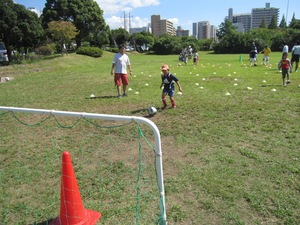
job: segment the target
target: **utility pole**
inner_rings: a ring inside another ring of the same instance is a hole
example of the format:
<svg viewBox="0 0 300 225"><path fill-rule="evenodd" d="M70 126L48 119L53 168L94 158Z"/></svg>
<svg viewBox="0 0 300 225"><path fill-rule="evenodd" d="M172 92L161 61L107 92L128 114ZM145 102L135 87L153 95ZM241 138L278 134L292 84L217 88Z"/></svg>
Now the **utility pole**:
<svg viewBox="0 0 300 225"><path fill-rule="evenodd" d="M286 18L286 23L288 23L287 18L288 20L288 16L289 4L289 0L287 2Z"/></svg>
<svg viewBox="0 0 300 225"><path fill-rule="evenodd" d="M124 12L124 28L127 32L127 22L125 10Z"/></svg>
<svg viewBox="0 0 300 225"><path fill-rule="evenodd" d="M131 17L129 12L129 34L131 34Z"/></svg>

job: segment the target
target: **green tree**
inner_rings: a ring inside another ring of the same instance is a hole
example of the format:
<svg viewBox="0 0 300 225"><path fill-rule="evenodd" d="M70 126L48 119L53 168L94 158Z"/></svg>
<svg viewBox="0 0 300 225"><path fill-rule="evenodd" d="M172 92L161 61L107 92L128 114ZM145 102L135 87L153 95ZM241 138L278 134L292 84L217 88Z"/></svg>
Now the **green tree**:
<svg viewBox="0 0 300 225"><path fill-rule="evenodd" d="M272 37L272 41L270 47L272 51L279 51L281 52L283 48L285 42L290 43L289 36L285 35L287 34L287 31L285 30L279 30L273 34Z"/></svg>
<svg viewBox="0 0 300 225"><path fill-rule="evenodd" d="M157 54L163 55L174 54L179 54L181 51L181 46L180 39L171 35L167 34L163 34L157 39L156 40L153 46L153 51Z"/></svg>
<svg viewBox="0 0 300 225"><path fill-rule="evenodd" d="M127 43L128 39L129 41L129 36L130 36L128 32L127 30L126 32L126 30L122 28L117 28L119 29L111 30L111 33L112 43L114 43L115 47L119 46L119 45Z"/></svg>
<svg viewBox="0 0 300 225"><path fill-rule="evenodd" d="M225 35L230 35L236 32L236 30L232 23L228 20L225 20L225 22L222 22L219 27L219 31L218 29L216 36L217 34L218 39L222 39Z"/></svg>
<svg viewBox="0 0 300 225"><path fill-rule="evenodd" d="M244 50L241 48L242 36L243 38L242 33L238 33L233 25L229 20L225 20L219 27L220 28L217 34L219 41L218 43L215 43L214 47L215 53L238 53Z"/></svg>
<svg viewBox="0 0 300 225"><path fill-rule="evenodd" d="M139 50L141 46L145 45L149 47L150 49L153 46L155 38L154 37L151 33L147 32L139 32L141 33L136 33L132 34L129 40L133 45L135 48L135 49Z"/></svg>
<svg viewBox="0 0 300 225"><path fill-rule="evenodd" d="M299 20L295 18L295 14L293 14L293 16L289 25L289 28L296 29L300 29L300 20Z"/></svg>
<svg viewBox="0 0 300 225"><path fill-rule="evenodd" d="M108 25L107 25L101 30L97 30L94 32L90 34L89 41L92 46L96 46L101 48L101 47L110 43L110 29Z"/></svg>
<svg viewBox="0 0 300 225"><path fill-rule="evenodd" d="M199 49L198 39L196 37L192 36L180 36L182 37L178 37L181 43L181 48L185 48L189 46L191 46L194 50L195 48Z"/></svg>
<svg viewBox="0 0 300 225"><path fill-rule="evenodd" d="M268 29L277 29L277 18L276 20L275 16L272 16L271 22L270 23L268 27Z"/></svg>
<svg viewBox="0 0 300 225"><path fill-rule="evenodd" d="M261 23L259 27L260 28L267 28L266 21L265 23L265 18L263 18Z"/></svg>
<svg viewBox="0 0 300 225"><path fill-rule="evenodd" d="M91 0L47 0L42 16L42 21L44 28L47 28L49 22L62 20L72 22L80 32L76 35L76 39L77 47L81 46L82 41L98 41L94 39L98 39L100 31L107 32L107 28L103 16L103 12L95 1Z"/></svg>
<svg viewBox="0 0 300 225"><path fill-rule="evenodd" d="M31 47L35 47L41 39L43 35L43 30L40 22L36 13L32 12L28 10L22 5L18 4L14 4L12 0L4 0L6 1L0 0L0 37L3 41L8 51L9 58L11 58L11 48L12 46L19 49L23 47L26 50Z"/></svg>
<svg viewBox="0 0 300 225"><path fill-rule="evenodd" d="M51 35L53 40L55 40L59 41L60 45L61 46L62 46L66 43L68 43L75 38L78 33L78 32L75 26L70 22L59 20L61 21L52 21L48 23L48 30ZM63 48L61 48L62 52L63 54Z"/></svg>
<svg viewBox="0 0 300 225"><path fill-rule="evenodd" d="M281 21L279 25L279 28L283 28L281 29L287 28L287 24L284 16L283 14Z"/></svg>

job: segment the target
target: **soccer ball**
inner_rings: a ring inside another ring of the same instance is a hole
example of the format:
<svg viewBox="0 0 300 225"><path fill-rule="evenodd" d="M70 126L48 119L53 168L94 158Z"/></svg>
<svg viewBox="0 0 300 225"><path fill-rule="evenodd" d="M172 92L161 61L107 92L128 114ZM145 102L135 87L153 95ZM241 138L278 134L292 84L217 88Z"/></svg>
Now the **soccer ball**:
<svg viewBox="0 0 300 225"><path fill-rule="evenodd" d="M148 109L148 113L150 116L154 116L157 112L157 109L154 107L149 107Z"/></svg>

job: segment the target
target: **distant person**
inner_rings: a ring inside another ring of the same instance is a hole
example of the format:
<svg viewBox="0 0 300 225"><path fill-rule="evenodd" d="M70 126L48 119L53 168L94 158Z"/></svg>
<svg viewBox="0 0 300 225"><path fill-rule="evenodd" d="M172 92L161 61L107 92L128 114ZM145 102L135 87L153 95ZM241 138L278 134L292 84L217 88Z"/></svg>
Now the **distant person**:
<svg viewBox="0 0 300 225"><path fill-rule="evenodd" d="M126 89L129 83L129 81L126 66L130 72L130 75L132 75L132 71L129 57L128 56L125 52L126 50L124 45L121 45L119 48L119 53L117 53L115 54L113 59L111 72L112 76L114 73L114 80L115 84L117 87L117 91L118 93L117 98L125 97L127 96ZM121 87L123 84L123 93L121 96Z"/></svg>
<svg viewBox="0 0 300 225"><path fill-rule="evenodd" d="M289 45L288 47L287 42L284 42L284 44L282 52L282 57L283 59L283 54L286 53L290 52L289 51Z"/></svg>
<svg viewBox="0 0 300 225"><path fill-rule="evenodd" d="M266 44L264 48L261 52L258 53L263 54L264 54L263 60L263 64L267 66L269 65L269 61L271 50Z"/></svg>
<svg viewBox="0 0 300 225"><path fill-rule="evenodd" d="M165 110L167 107L167 103L166 96L169 95L172 106L172 108L176 108L176 105L174 97L175 87L174 83L176 83L178 86L180 92L182 92L182 88L179 82L178 78L177 78L172 74L169 72L169 68L168 65L164 64L161 68L163 74L161 76L162 82L160 88L164 87L163 88L162 93L163 110Z"/></svg>
<svg viewBox="0 0 300 225"><path fill-rule="evenodd" d="M252 42L251 51L256 51L254 52L258 53L257 47L255 43L256 42Z"/></svg>
<svg viewBox="0 0 300 225"><path fill-rule="evenodd" d="M257 52L258 54L257 48L255 42L253 42L251 48L251 50L249 54L250 61L250 65L251 67L253 63L255 67L256 65L257 67Z"/></svg>
<svg viewBox="0 0 300 225"><path fill-rule="evenodd" d="M63 44L62 49L62 54L67 54L68 55L67 49L65 44Z"/></svg>
<svg viewBox="0 0 300 225"><path fill-rule="evenodd" d="M188 54L184 54L183 57L183 61L185 64L186 66L188 62Z"/></svg>
<svg viewBox="0 0 300 225"><path fill-rule="evenodd" d="M300 49L300 41L297 41L295 45L293 47L291 51L292 53L291 64L293 68L293 64L295 61L296 66L295 64L295 68L294 72L298 72L297 71L299 63ZM291 71L292 73L292 70Z"/></svg>
<svg viewBox="0 0 300 225"><path fill-rule="evenodd" d="M194 65L197 65L198 61L198 52L195 50L193 54L193 61Z"/></svg>
<svg viewBox="0 0 300 225"><path fill-rule="evenodd" d="M290 60L288 58L288 53L284 52L286 53L283 53L283 59L281 59L278 65L278 69L281 69L282 71L282 78L283 86L286 87L286 85L290 83L290 76L289 72L292 67ZM286 81L284 80L287 79Z"/></svg>

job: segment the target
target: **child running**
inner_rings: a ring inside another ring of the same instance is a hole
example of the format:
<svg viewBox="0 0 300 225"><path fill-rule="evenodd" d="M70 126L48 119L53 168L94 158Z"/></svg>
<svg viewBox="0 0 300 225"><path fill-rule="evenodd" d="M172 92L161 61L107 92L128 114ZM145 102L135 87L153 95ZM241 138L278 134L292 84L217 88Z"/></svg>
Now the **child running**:
<svg viewBox="0 0 300 225"><path fill-rule="evenodd" d="M278 69L281 69L282 71L282 78L283 86L286 87L286 85L290 83L290 75L289 73L292 68L290 60L287 58L288 54L289 53L285 52L283 53L283 57L280 61L278 65ZM287 78L287 80L285 83L285 79Z"/></svg>
<svg viewBox="0 0 300 225"><path fill-rule="evenodd" d="M164 87L162 93L163 110L165 110L167 107L166 95L169 95L172 106L172 108L176 108L176 105L174 97L175 86L174 83L176 82L178 86L180 92L182 92L182 89L178 79L172 74L169 73L169 69L168 65L164 64L161 68L161 69L163 73L161 76L162 82L160 88Z"/></svg>

